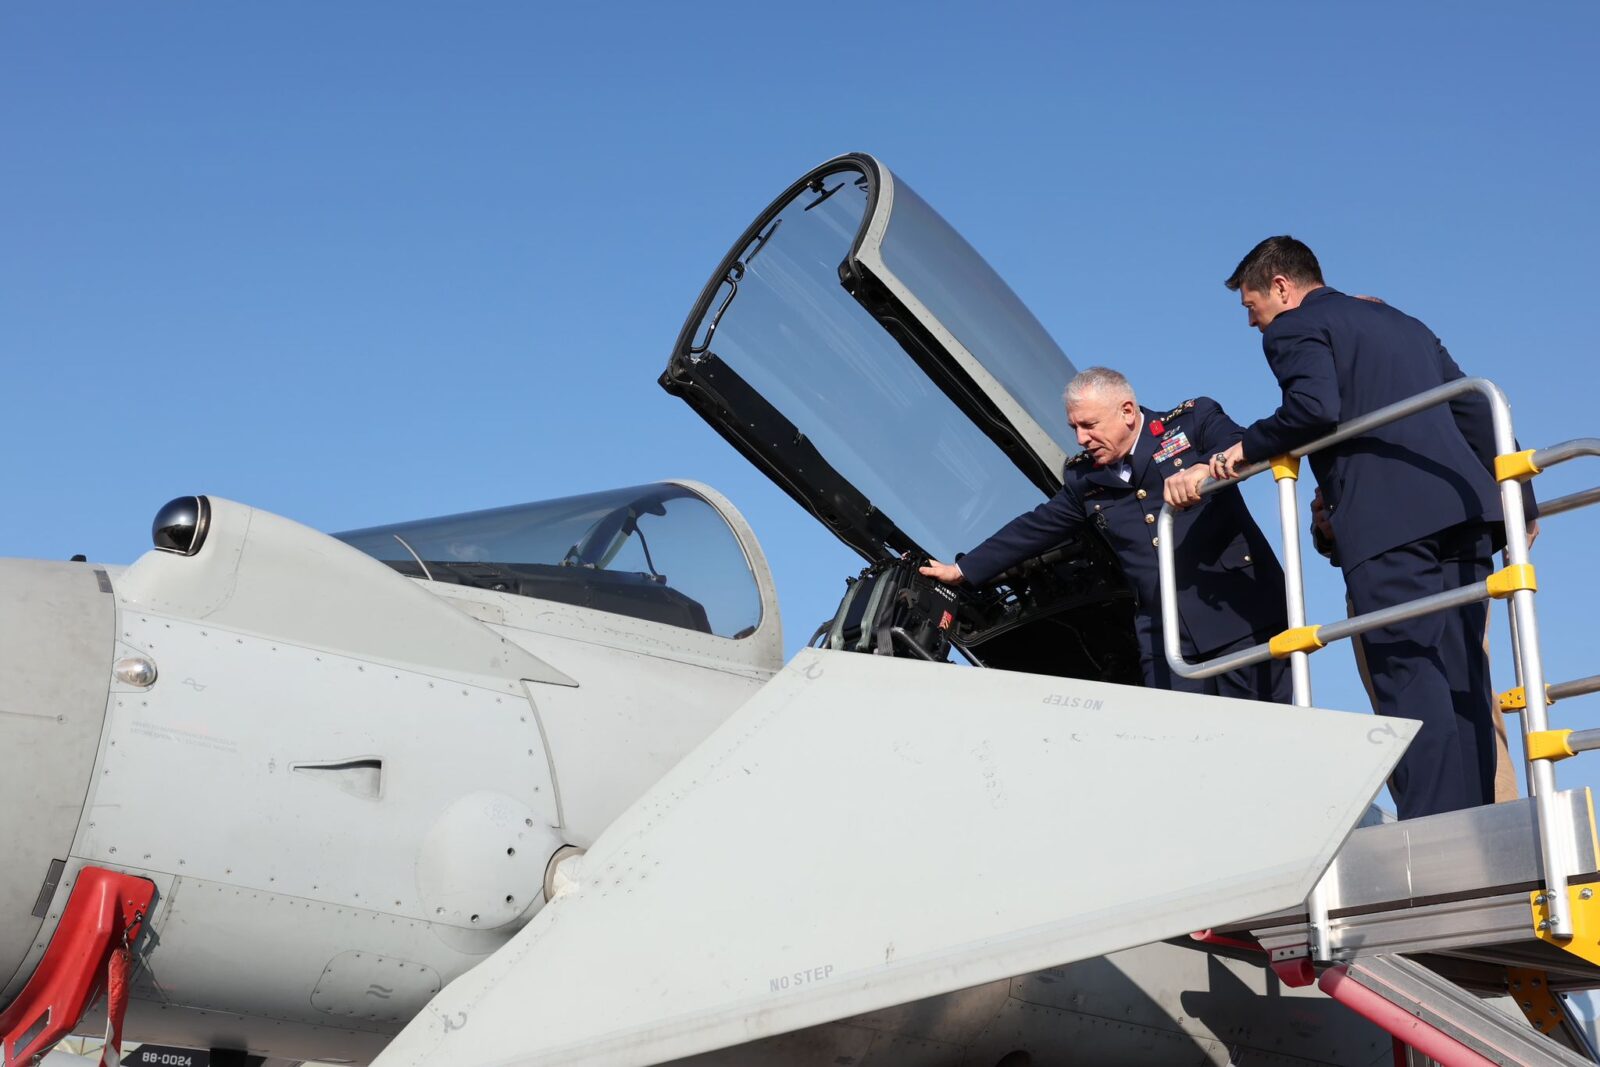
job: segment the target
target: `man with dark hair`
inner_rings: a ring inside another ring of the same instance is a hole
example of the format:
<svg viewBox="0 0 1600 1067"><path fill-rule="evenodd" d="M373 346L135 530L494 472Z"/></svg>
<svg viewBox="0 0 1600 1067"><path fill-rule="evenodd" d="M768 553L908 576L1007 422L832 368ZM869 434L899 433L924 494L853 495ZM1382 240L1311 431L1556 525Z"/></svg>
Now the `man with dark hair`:
<svg viewBox="0 0 1600 1067"><path fill-rule="evenodd" d="M1127 377L1107 367L1090 367L1069 381L1064 397L1069 421L1083 450L1066 462L1061 489L1051 500L1022 515L951 564L931 563L921 573L948 583L986 584L1003 571L1056 545L1080 527L1092 524L1115 550L1136 596L1135 624L1146 686L1288 703L1292 692L1283 661L1271 661L1199 681L1170 673L1161 628L1155 525L1162 503L1163 479L1176 473L1204 477L1206 454L1235 442L1243 431L1214 400L1198 396L1166 412L1140 407ZM1203 507L1178 515L1174 528L1181 640L1186 658L1208 658L1263 642L1286 627L1282 571L1267 539L1253 521L1238 490L1230 489L1208 497Z"/></svg>
<svg viewBox="0 0 1600 1067"><path fill-rule="evenodd" d="M1491 473L1495 451L1487 400L1473 392L1309 456L1323 497L1352 607L1363 614L1485 579L1504 534L1498 489ZM1238 292L1250 324L1262 332L1265 356L1282 389L1282 404L1273 414L1248 426L1239 442L1211 457L1211 475L1229 479L1239 466L1287 453L1349 420L1464 376L1440 341L1423 323L1382 302L1352 298L1325 285L1314 253L1289 235L1263 240L1244 257L1225 285ZM1483 639L1487 607L1483 602L1378 629L1359 637L1370 665L1378 713L1421 719L1424 725L1396 769L1390 786L1402 819L1490 803L1494 796L1495 749L1491 715L1493 697ZM1188 480L1174 484L1168 498L1178 505L1193 505L1198 487Z"/></svg>
<svg viewBox="0 0 1600 1067"><path fill-rule="evenodd" d="M1228 290L1241 292L1246 289L1259 293L1267 293L1271 290L1273 277L1282 277L1302 287L1315 287L1323 285L1320 266L1314 254L1305 244L1290 236L1285 235L1268 238L1259 243L1240 263L1225 283ZM1250 324L1257 325L1253 317Z"/></svg>

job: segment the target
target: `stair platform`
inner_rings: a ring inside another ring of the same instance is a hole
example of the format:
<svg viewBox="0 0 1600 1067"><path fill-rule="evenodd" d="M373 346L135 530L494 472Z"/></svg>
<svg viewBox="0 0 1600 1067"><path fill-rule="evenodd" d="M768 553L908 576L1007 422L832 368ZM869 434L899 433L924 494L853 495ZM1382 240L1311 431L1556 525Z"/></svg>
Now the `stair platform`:
<svg viewBox="0 0 1600 1067"><path fill-rule="evenodd" d="M1600 939L1585 945L1583 925L1567 948L1539 937L1533 902L1544 879L1533 799L1522 800L1355 829L1336 857L1322 883L1329 916L1329 958L1316 963L1348 963L1375 955L1432 953L1474 962L1547 971L1554 991L1600 988ZM1595 884L1594 912L1600 920L1600 849L1589 790L1573 789L1557 793L1555 837L1568 852L1573 887ZM1311 934L1307 909L1301 908L1218 928L1218 934L1255 937L1275 963L1310 956Z"/></svg>

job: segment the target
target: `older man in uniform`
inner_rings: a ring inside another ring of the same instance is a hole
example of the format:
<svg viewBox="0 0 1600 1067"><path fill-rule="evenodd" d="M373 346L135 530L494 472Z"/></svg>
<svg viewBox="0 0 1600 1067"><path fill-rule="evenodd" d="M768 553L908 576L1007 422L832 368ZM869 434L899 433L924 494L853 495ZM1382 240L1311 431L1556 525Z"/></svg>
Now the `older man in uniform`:
<svg viewBox="0 0 1600 1067"><path fill-rule="evenodd" d="M1289 677L1281 661L1271 661L1200 681L1174 676L1167 666L1161 628L1155 523L1163 502L1163 484L1167 476L1189 471L1197 481L1206 475L1205 457L1236 442L1243 431L1214 400L1200 396L1165 412L1139 406L1129 381L1115 370L1094 366L1073 377L1064 395L1068 417L1083 450L1066 462L1061 489L1052 499L1011 522L952 564L932 563L921 572L947 583L988 584L997 574L1052 547L1089 522L1109 539L1137 596L1135 620L1146 686L1282 702L1291 701ZM1179 514L1174 531L1182 651L1187 659L1208 658L1265 641L1286 627L1282 571L1268 541L1252 519L1237 489L1208 496L1202 506Z"/></svg>
<svg viewBox="0 0 1600 1067"><path fill-rule="evenodd" d="M1325 502L1353 610L1365 614L1485 579L1504 532L1498 492L1490 470L1495 450L1486 400L1470 393L1445 407L1435 407L1314 454L1309 458ZM1464 375L1428 327L1383 302L1353 298L1326 286L1312 250L1290 236L1266 238L1245 256L1225 285L1239 294L1251 325L1262 332L1265 356L1282 389L1282 405L1210 460L1215 477L1232 477L1238 466L1283 454L1333 430L1337 425ZM1494 795L1495 751L1491 714L1493 699L1483 641L1487 607L1483 602L1374 630L1362 636L1378 713L1422 719L1424 726L1393 773L1391 787L1401 819L1490 803ZM1194 488L1179 485L1174 503L1193 503Z"/></svg>

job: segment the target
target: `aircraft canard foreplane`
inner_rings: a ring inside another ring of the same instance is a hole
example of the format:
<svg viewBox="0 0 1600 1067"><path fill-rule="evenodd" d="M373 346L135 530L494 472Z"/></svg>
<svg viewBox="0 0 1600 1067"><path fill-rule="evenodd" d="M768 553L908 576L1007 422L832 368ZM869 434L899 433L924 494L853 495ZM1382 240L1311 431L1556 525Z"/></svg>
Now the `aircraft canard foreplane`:
<svg viewBox="0 0 1600 1067"><path fill-rule="evenodd" d="M147 888L127 992L113 996L124 1039L300 1059L413 1064L736 1062L994 1064L1284 1057L1284 1062L1367 1064L1388 1054L1389 1037L1311 990L1284 989L1260 963L1187 934L1294 907L1311 891L1410 739L1409 723L1375 734L1368 717L1137 689L1130 597L1108 548L1092 534L1072 541L931 617L907 571L921 557L950 558L1053 490L1074 443L1057 400L1073 365L995 272L928 204L872 156L843 155L790 185L736 242L691 312L660 380L869 565L843 607L787 665L773 580L753 530L715 489L678 480L330 535L217 496L182 497L157 514L151 551L129 565L0 560L0 648L7 659L0 729L12 760L0 783L11 848L0 874L0 1032L7 1066L96 1021L84 1014L118 939L62 925L81 884ZM1313 746L1326 757L1316 790L1262 797L1252 770ZM68 977L85 987L77 1002L57 992ZM938 662L950 651L988 670Z"/></svg>

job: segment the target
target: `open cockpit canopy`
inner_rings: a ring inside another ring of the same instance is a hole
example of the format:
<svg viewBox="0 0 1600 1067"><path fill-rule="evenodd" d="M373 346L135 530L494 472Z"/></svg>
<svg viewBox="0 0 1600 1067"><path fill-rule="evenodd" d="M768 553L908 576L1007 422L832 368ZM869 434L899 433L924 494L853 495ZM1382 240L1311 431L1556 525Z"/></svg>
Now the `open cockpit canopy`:
<svg viewBox="0 0 1600 1067"><path fill-rule="evenodd" d="M334 536L410 576L560 602L730 638L742 638L754 632L762 621L762 596L752 565L728 521L710 500L678 483L656 483L546 501L349 531Z"/></svg>
<svg viewBox="0 0 1600 1067"><path fill-rule="evenodd" d="M866 558L920 552L948 560L1058 488L1062 463L1075 448L1060 397L1075 369L1036 319L978 253L932 208L870 155L838 156L799 179L757 218L725 258L695 305L676 343L661 384L687 402L775 482Z"/></svg>

